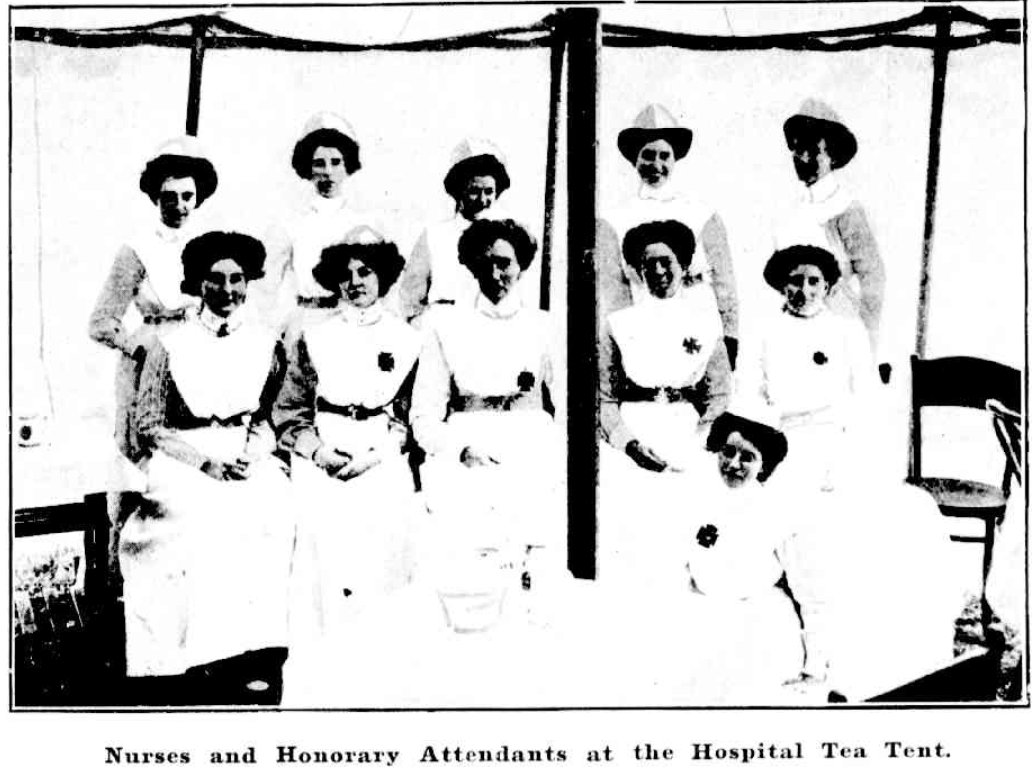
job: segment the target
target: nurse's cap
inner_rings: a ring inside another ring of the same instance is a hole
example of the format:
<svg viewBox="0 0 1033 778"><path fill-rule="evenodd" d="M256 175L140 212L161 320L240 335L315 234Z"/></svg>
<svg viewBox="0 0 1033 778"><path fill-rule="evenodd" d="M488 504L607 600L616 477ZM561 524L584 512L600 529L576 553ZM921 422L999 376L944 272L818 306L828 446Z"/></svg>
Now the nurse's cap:
<svg viewBox="0 0 1033 778"><path fill-rule="evenodd" d="M511 184L506 165L506 159L498 147L488 139L469 137L460 141L451 153L448 172L443 180L444 188L452 198L457 200L470 175L490 175L494 177L497 195L501 195Z"/></svg>
<svg viewBox="0 0 1033 778"><path fill-rule="evenodd" d="M766 263L763 273L764 280L776 291L782 292L789 272L795 267L802 264L809 264L818 267L830 287L836 284L842 275L838 261L832 253L826 249L818 246L798 244L776 250Z"/></svg>
<svg viewBox="0 0 1033 778"><path fill-rule="evenodd" d="M374 245L388 242L386 238L380 233L371 227L366 225L361 225L353 228L346 233L339 242L352 245Z"/></svg>
<svg viewBox="0 0 1033 778"><path fill-rule="evenodd" d="M200 141L194 136L185 135L166 140L147 158L141 172L139 186L142 191L154 200L163 181L171 175L178 176L187 175L193 177L197 190L197 199L198 205L212 195L218 186L218 177L214 167Z"/></svg>
<svg viewBox="0 0 1033 778"><path fill-rule="evenodd" d="M681 125L672 113L662 105L653 103L646 106L636 117L632 126L619 131L617 142L618 148L623 156L630 162L634 164L643 145L656 140L664 140L671 144L676 159L682 159L688 152L693 139L693 131Z"/></svg>
<svg viewBox="0 0 1033 778"><path fill-rule="evenodd" d="M292 157L292 167L299 176L306 179L310 177L312 152L320 145L326 145L319 141L329 139L341 147L345 160L346 170L350 175L362 167L359 158L359 143L356 132L350 123L338 114L326 110L315 114L307 120L295 145Z"/></svg>
<svg viewBox="0 0 1033 778"><path fill-rule="evenodd" d="M832 169L836 169L847 165L857 152L857 142L855 137L835 111L825 103L812 97L804 101L797 112L784 122L783 130L787 144L792 149L794 138L824 138L826 142L826 150L830 157Z"/></svg>

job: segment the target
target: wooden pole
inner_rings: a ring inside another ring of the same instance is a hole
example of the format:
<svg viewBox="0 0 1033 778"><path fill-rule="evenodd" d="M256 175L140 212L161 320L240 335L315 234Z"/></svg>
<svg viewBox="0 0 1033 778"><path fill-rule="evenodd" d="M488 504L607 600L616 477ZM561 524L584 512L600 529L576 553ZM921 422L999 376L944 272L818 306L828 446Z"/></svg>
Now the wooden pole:
<svg viewBox="0 0 1033 778"><path fill-rule="evenodd" d="M194 38L191 51L186 124L186 134L193 136L198 134L202 76L202 72L205 49L205 39L208 28L208 18L200 17L192 22L192 26Z"/></svg>
<svg viewBox="0 0 1033 778"><path fill-rule="evenodd" d="M931 262L935 228L935 216L941 145L941 135L948 61L951 45L951 28L952 24L951 9L947 7L930 9L930 13L937 13L935 44L933 51L933 71L925 213L916 333L915 352L920 359L926 356L928 318L931 290Z"/></svg>
<svg viewBox="0 0 1033 778"><path fill-rule="evenodd" d="M599 455L597 434L598 394L597 294L594 261L596 237L597 121L598 85L601 32L598 8L579 8L562 9L557 15L567 43L567 138L568 259L567 320L568 355L568 562L571 572L578 578L594 578L596 570L596 485Z"/></svg>
<svg viewBox="0 0 1033 778"><path fill-rule="evenodd" d="M540 309L549 310L551 302L552 261L556 202L557 164L559 137L559 115L563 84L562 79L563 73L564 41L562 36L553 34L550 56L550 93L545 184L544 223L542 245L542 262L539 289Z"/></svg>

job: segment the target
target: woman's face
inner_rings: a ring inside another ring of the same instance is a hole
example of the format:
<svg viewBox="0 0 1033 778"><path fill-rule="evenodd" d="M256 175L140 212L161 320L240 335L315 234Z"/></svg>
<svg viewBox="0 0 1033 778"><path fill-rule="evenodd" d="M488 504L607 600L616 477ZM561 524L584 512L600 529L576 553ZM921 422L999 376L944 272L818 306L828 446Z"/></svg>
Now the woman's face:
<svg viewBox="0 0 1033 778"><path fill-rule="evenodd" d="M666 243L658 242L647 245L643 251L638 270L640 276L653 297L664 299L673 297L684 283L685 272L673 250Z"/></svg>
<svg viewBox="0 0 1033 778"><path fill-rule="evenodd" d="M640 149L635 164L636 169L641 179L645 184L655 187L660 186L668 180L675 163L675 156L673 148L670 143L664 140L655 140L646 144Z"/></svg>
<svg viewBox="0 0 1033 778"><path fill-rule="evenodd" d="M311 168L311 180L318 194L326 199L337 197L340 193L343 181L348 177L344 157L340 149L334 147L318 146L313 153Z"/></svg>
<svg viewBox="0 0 1033 778"><path fill-rule="evenodd" d="M486 249L478 260L476 277L482 294L495 305L501 302L513 289L522 274L514 247L506 240L498 239Z"/></svg>
<svg viewBox="0 0 1033 778"><path fill-rule="evenodd" d="M358 308L367 308L375 303L379 298L380 286L378 276L368 264L361 259L353 258L347 262L344 277L340 283L341 297L349 304Z"/></svg>
<svg viewBox="0 0 1033 778"><path fill-rule="evenodd" d="M763 465L761 451L748 440L739 431L734 431L729 434L724 446L718 451L718 465L721 478L729 488L739 488L756 480Z"/></svg>
<svg viewBox="0 0 1033 778"><path fill-rule="evenodd" d="M188 176L182 178L168 177L162 183L159 189L157 201L161 221L165 226L176 229L183 226L197 206L197 196L196 185L193 177Z"/></svg>
<svg viewBox="0 0 1033 778"><path fill-rule="evenodd" d="M201 281L201 297L206 308L218 317L227 317L245 302L247 291L247 278L241 265L235 259L225 258L213 263Z"/></svg>
<svg viewBox="0 0 1033 778"><path fill-rule="evenodd" d="M805 138L795 137L791 139L790 148L794 167L799 180L807 186L811 186L831 171L831 159L826 149L825 139L809 137Z"/></svg>
<svg viewBox="0 0 1033 778"><path fill-rule="evenodd" d="M811 264L800 264L790 270L787 276L783 291L788 309L793 314L804 317L812 316L822 309L829 290L829 286L822 271L818 266Z"/></svg>
<svg viewBox="0 0 1033 778"><path fill-rule="evenodd" d="M460 212L465 218L472 220L490 207L497 200L496 182L494 176L488 175L471 176L467 181L460 195L457 205Z"/></svg>

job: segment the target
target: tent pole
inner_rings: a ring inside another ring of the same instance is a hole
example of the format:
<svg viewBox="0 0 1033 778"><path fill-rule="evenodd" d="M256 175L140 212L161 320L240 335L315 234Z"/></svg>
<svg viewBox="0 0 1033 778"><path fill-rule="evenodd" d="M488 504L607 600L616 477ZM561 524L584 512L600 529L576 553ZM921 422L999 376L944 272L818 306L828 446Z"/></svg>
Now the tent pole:
<svg viewBox="0 0 1033 778"><path fill-rule="evenodd" d="M205 38L208 30L209 20L205 17L200 17L192 21L193 37L191 53L187 107L186 128L186 134L193 136L198 135L202 74L203 62L205 50Z"/></svg>
<svg viewBox="0 0 1033 778"><path fill-rule="evenodd" d="M542 260L539 290L540 309L550 310L551 294L552 258L554 242L554 232L556 201L557 163L559 136L559 114L562 95L562 73L564 53L564 42L562 37L553 30L550 54L550 93L547 148L546 155L544 221L542 244Z"/></svg>
<svg viewBox="0 0 1033 778"><path fill-rule="evenodd" d="M594 262L596 234L597 121L598 83L601 36L599 11L595 8L568 8L557 13L567 43L566 144L567 159L568 263L567 317L568 405L568 564L572 573L578 578L594 578L596 570L596 484L598 465L597 295Z"/></svg>
<svg viewBox="0 0 1033 778"><path fill-rule="evenodd" d="M926 193L925 218L922 249L915 352L920 359L925 358L931 281L931 259L935 227L935 216L941 144L941 134L948 62L951 45L951 31L952 21L950 8L936 8L939 15L936 23L935 46L933 50L933 72Z"/></svg>

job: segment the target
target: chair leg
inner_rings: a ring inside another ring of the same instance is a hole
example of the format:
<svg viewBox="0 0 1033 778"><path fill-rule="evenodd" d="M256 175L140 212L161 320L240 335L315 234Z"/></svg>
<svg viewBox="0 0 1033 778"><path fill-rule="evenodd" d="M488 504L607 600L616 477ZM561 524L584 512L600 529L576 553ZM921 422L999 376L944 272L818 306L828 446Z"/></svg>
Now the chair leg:
<svg viewBox="0 0 1033 778"><path fill-rule="evenodd" d="M981 617L984 635L992 620L992 610L987 600L986 589L992 560L998 522L1000 517L996 515L985 518L985 528L983 562L982 568Z"/></svg>

